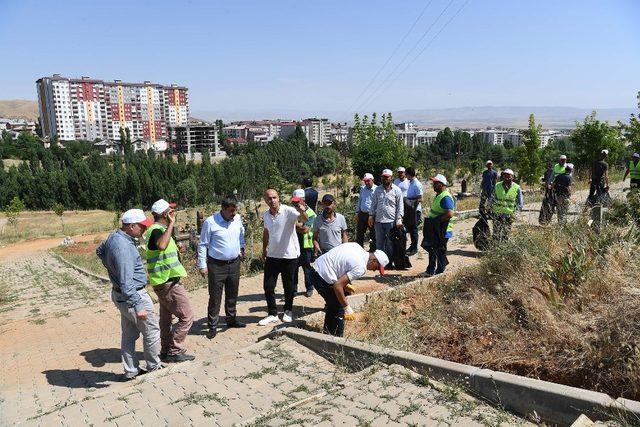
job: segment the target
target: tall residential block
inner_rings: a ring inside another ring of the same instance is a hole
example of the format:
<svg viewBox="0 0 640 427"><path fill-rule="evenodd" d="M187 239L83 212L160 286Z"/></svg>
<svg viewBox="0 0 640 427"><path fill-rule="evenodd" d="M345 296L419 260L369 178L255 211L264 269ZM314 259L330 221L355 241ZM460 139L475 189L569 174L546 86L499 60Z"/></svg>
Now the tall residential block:
<svg viewBox="0 0 640 427"><path fill-rule="evenodd" d="M117 80L110 82L83 77L79 79L68 78L55 74L51 77L42 77L36 81L38 94L40 118L44 136L65 141L80 139L88 140L101 139L120 140L120 129L129 129L132 140L143 140L148 142L149 148L161 150L165 148L168 135L168 127L186 125L189 117L188 89L177 85L165 86L146 81L142 83L127 83Z"/></svg>

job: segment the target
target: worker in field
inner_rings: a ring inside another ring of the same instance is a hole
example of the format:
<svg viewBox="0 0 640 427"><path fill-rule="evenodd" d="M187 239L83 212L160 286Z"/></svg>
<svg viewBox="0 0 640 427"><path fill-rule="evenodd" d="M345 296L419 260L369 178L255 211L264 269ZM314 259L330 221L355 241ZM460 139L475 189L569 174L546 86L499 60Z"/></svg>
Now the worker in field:
<svg viewBox="0 0 640 427"><path fill-rule="evenodd" d="M554 165L550 180L546 182L548 190L549 189L551 189L553 185L555 179L558 175L563 174L565 173L565 169L567 162L567 156L563 154L559 158L559 162Z"/></svg>
<svg viewBox="0 0 640 427"><path fill-rule="evenodd" d="M571 188L573 181L571 174L573 170L573 164L567 163L564 168L564 172L556 175L552 187L557 209L558 222L561 223L565 222L569 208L571 193Z"/></svg>
<svg viewBox="0 0 640 427"><path fill-rule="evenodd" d="M628 165L623 178L624 182L629 174L630 176L630 190L636 190L640 188L640 153L634 153Z"/></svg>
<svg viewBox="0 0 640 427"><path fill-rule="evenodd" d="M151 211L155 221L146 232L146 257L149 282L157 296L160 309L159 321L161 341L160 359L165 362L176 363L193 360L195 357L186 353L185 341L188 333L193 323L193 310L186 289L180 281L187 273L180 260L178 248L172 236L176 219L175 204L161 199L152 204ZM174 316L179 320L172 326Z"/></svg>
<svg viewBox="0 0 640 427"><path fill-rule="evenodd" d="M317 258L311 272L311 279L314 287L323 298L326 304L323 332L335 336L343 336L345 320L355 320L355 315L347 300L345 290L352 282L365 274L366 270L378 271L384 275L384 268L390 260L383 251L377 250L372 253L366 251L358 243L350 242L336 247Z"/></svg>
<svg viewBox="0 0 640 427"><path fill-rule="evenodd" d="M494 192L491 201L494 225L494 239L499 242L506 241L510 233L516 211L521 211L523 207L523 200L522 191L519 185L513 182L514 172L510 169L504 169L501 174L502 180L496 184Z"/></svg>
<svg viewBox="0 0 640 427"><path fill-rule="evenodd" d="M498 174L494 169L492 160L487 160L486 165L486 170L482 174L480 198L479 211L482 216L485 217L489 208L488 203L493 194L494 189L497 182Z"/></svg>
<svg viewBox="0 0 640 427"><path fill-rule="evenodd" d="M313 286L310 279L311 265L314 261L313 229L316 217L314 210L307 204L306 209L307 220L304 222L300 220L296 223L296 228L300 249L300 254L298 261L297 269L294 275L294 294L297 294L298 288L298 283L299 269L302 268L305 282L305 296L310 298L313 294ZM290 200L294 203L302 201L306 204L306 191L303 189L295 189Z"/></svg>
<svg viewBox="0 0 640 427"><path fill-rule="evenodd" d="M373 175L369 173L365 173L363 177L363 184L360 189L358 201L356 205L356 221L357 225L356 236L356 241L359 245L364 247L365 237L368 231L369 249L370 252L374 252L376 243L374 227L370 227L368 223L369 211L372 201L374 192L377 186L374 183L374 179Z"/></svg>
<svg viewBox="0 0 640 427"><path fill-rule="evenodd" d="M607 161L609 152L607 149L602 149L599 155L598 160L594 161L589 171L589 177L590 189L587 204L591 206L605 202L607 197L609 185L608 165Z"/></svg>
<svg viewBox="0 0 640 427"><path fill-rule="evenodd" d="M392 182L392 172L388 169L383 169L381 176L382 184L375 189L373 193L371 205L369 210L368 227L375 227L376 245L376 249L384 251L390 259L394 256L394 246L391 232L394 227L402 229L403 225L404 206L402 190ZM391 268L391 265L385 268Z"/></svg>
<svg viewBox="0 0 640 427"><path fill-rule="evenodd" d="M154 313L153 303L145 288L147 283L147 275L136 242L153 222L145 216L141 209L131 209L122 214L122 226L97 247L96 253L107 270L112 286L111 299L121 313L121 357L124 368L124 374L125 380L130 380L141 374L163 368L159 355L160 347L160 329ZM140 368L135 349L135 344L141 333L143 338L143 347L146 370Z"/></svg>
<svg viewBox="0 0 640 427"><path fill-rule="evenodd" d="M423 195L423 186L417 177L416 169L412 167L408 167L406 170L406 176L409 182L405 203L405 211L403 221L410 236L411 242L406 254L410 256L416 254L418 249L419 227L422 222L422 207L421 203Z"/></svg>
<svg viewBox="0 0 640 427"><path fill-rule="evenodd" d="M426 277L443 273L448 263L447 254L447 245L448 241L453 235L453 219L455 204L453 197L447 189L448 181L442 174L438 174L434 177L430 178L432 182L435 194L423 231L424 238L422 246L427 250L429 256L429 260L426 272Z"/></svg>
<svg viewBox="0 0 640 427"><path fill-rule="evenodd" d="M347 224L344 216L336 211L336 202L334 197L330 194L325 194L321 200L322 210L315 220L313 230L313 241L315 254L318 256L323 253L327 252L343 243L348 242Z"/></svg>

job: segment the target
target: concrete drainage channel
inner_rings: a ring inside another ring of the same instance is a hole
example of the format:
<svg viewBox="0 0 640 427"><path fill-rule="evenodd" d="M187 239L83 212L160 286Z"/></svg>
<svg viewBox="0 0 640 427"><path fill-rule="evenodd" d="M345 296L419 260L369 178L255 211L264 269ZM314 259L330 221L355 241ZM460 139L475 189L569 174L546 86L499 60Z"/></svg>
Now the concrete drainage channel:
<svg viewBox="0 0 640 427"><path fill-rule="evenodd" d="M572 425L581 415L585 415L591 420L605 421L614 420L631 425L640 425L640 402L622 398L614 399L606 394L496 371L471 366L413 353L389 349L358 341L335 337L290 326L278 329L265 337L283 335L292 339L328 359L364 368L375 363L382 363L388 365L399 365L438 381L456 383L472 395L520 416L556 425ZM579 422L585 425L583 416ZM322 313L314 313L313 318Z"/></svg>

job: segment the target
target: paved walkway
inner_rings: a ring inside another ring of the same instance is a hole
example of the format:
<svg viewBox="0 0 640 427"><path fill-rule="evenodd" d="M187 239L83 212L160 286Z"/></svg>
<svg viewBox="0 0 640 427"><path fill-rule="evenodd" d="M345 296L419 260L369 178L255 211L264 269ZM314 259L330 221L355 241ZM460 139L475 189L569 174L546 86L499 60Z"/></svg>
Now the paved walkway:
<svg viewBox="0 0 640 427"><path fill-rule="evenodd" d="M120 382L122 369L119 352L119 314L108 298L108 287L85 278L51 258L43 251L4 261L0 267L2 275L12 278L6 283L21 296L14 302L0 308L0 345L4 350L0 355L0 425L13 425L20 422L47 425L58 422L61 416L69 423L81 420L94 413L96 404L111 397L95 398L103 394L115 395L121 391L137 393L138 386ZM252 372L252 361L245 364L234 363L235 359L271 329L257 326L256 322L266 314L262 288L262 275L242 279L238 311L241 320L250 324L246 329L222 330L212 342L204 337L207 294L205 288L190 293L197 319L188 339L189 350L197 356L196 361L150 375L148 382L154 382L154 376L187 370L189 374L181 385L184 391L168 396L157 390L166 399L180 400L191 393L199 393L196 387L212 373L202 367L228 363L238 369L238 375L245 376ZM390 287L414 278L425 269L425 253L412 257L413 269L401 272L394 271L382 278L369 273L355 285L359 293ZM475 261L478 254L471 245L470 230L476 220L471 219L456 223L456 236L450 243L450 269L457 269ZM320 310L324 302L315 294L312 298L296 297L295 312L297 317ZM130 417L114 410L106 410L90 420L94 424L130 421ZM203 420L190 412L194 405L188 404L185 410L190 414L186 419L166 418L172 424L200 424ZM536 206L527 206L534 211L522 213L521 221L537 223ZM301 347L292 352L292 359L300 361ZM67 415L79 410L84 418ZM118 395L122 404L132 399ZM243 420L254 416L242 411ZM197 403L208 399L195 396ZM156 416L170 416L159 410ZM109 419L121 414L123 420ZM302 360L312 357L305 353ZM200 367L189 371L189 366ZM175 408L175 403L164 408Z"/></svg>

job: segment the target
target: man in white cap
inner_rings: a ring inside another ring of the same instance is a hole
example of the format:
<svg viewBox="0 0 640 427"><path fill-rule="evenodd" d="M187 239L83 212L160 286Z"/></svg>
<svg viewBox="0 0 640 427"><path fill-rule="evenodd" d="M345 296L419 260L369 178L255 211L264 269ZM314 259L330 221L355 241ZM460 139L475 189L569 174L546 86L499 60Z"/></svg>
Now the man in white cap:
<svg viewBox="0 0 640 427"><path fill-rule="evenodd" d="M565 173L565 168L567 161L567 156L563 154L559 158L559 162L555 164L553 168L553 172L551 176L551 178L547 184L548 188L551 189L556 176L560 175Z"/></svg>
<svg viewBox="0 0 640 427"><path fill-rule="evenodd" d="M314 256L313 229L316 217L314 210L308 204L306 208L307 222L298 221L296 225L296 230L298 237L300 248L300 255L298 259L298 264L296 272L294 276L294 295L298 292L299 270L302 266L305 283L305 297L311 297L313 293L313 286L310 280L311 265L314 261ZM306 193L304 189L297 189L293 191L291 201L294 203L302 201L306 204ZM317 205L317 196L316 203Z"/></svg>
<svg viewBox="0 0 640 427"><path fill-rule="evenodd" d="M587 203L593 205L599 203L601 198L606 192L609 186L608 169L608 165L607 160L609 152L607 149L603 149L600 153L598 160L593 163L591 168L589 171L589 177L590 189Z"/></svg>
<svg viewBox="0 0 640 427"><path fill-rule="evenodd" d="M502 171L502 181L497 183L491 201L494 225L494 239L499 242L506 241L510 233L515 213L523 209L523 198L520 186L513 181L514 173L511 169L506 169Z"/></svg>
<svg viewBox="0 0 640 427"><path fill-rule="evenodd" d="M131 209L122 214L122 226L97 247L96 253L107 270L112 286L111 298L121 314L121 356L125 372L124 376L127 381L141 374L163 368L159 357L160 343L160 330L153 308L153 303L145 288L147 281L147 275L136 242L153 222L145 216L141 209ZM135 354L135 343L141 333L143 337L144 356L146 363L146 370L140 368L138 359Z"/></svg>
<svg viewBox="0 0 640 427"><path fill-rule="evenodd" d="M356 241L359 245L364 247L364 239L368 229L369 231L369 250L372 252L375 248L375 233L374 228L368 225L369 212L371 205L374 192L377 186L374 183L374 176L370 173L366 173L363 177L363 184L360 190L358 201L356 205L356 221L357 225L356 232Z"/></svg>
<svg viewBox="0 0 640 427"><path fill-rule="evenodd" d="M194 356L186 354L185 341L188 333L193 323L193 312L186 289L180 282L181 278L186 277L187 273L180 260L178 248L172 236L176 220L175 203L170 203L161 198L152 205L151 210L155 221L147 231L147 244L146 257L149 282L157 296L160 307L160 325L161 346L160 359L166 362L178 363L195 359ZM172 327L173 315L179 321Z"/></svg>
<svg viewBox="0 0 640 427"><path fill-rule="evenodd" d="M453 235L453 219L455 204L453 197L447 189L448 182L445 176L441 174L438 174L431 178L435 194L430 211L426 220L423 232L424 236L423 245L427 251L429 256L429 262L426 271L427 277L443 273L448 263L447 254L447 242Z"/></svg>
<svg viewBox="0 0 640 427"><path fill-rule="evenodd" d="M402 191L397 186L392 183L392 172L388 169L384 169L381 174L382 184L376 188L374 192L370 209L368 223L370 227L375 227L376 245L376 249L384 251L389 258L393 257L393 244L392 237L390 233L393 227L402 228L403 226L402 220L404 213L404 207ZM392 268L392 264L385 267Z"/></svg>
<svg viewBox="0 0 640 427"><path fill-rule="evenodd" d="M402 192L403 197L406 197L409 186L409 181L406 176L406 169L402 166L397 168L396 172L398 177L394 180L393 184L397 186Z"/></svg>
<svg viewBox="0 0 640 427"><path fill-rule="evenodd" d="M564 221L569 209L569 202L571 194L571 188L573 181L571 174L573 170L573 164L568 163L564 165L564 172L555 176L552 188L557 208L558 223L566 222Z"/></svg>
<svg viewBox="0 0 640 427"><path fill-rule="evenodd" d="M624 182L630 173L630 189L636 189L640 188L640 153L633 153L632 157L628 165L623 178Z"/></svg>
<svg viewBox="0 0 640 427"><path fill-rule="evenodd" d="M366 270L379 270L380 274L384 274L384 269L390 260L383 251L377 250L373 253L368 252L355 242L349 242L336 247L321 256L317 259L311 272L311 277L313 285L326 302L326 311L323 332L332 335L342 337L344 330L344 320L355 320L354 311L349 305L346 297L345 288L359 278L365 274Z"/></svg>
<svg viewBox="0 0 640 427"><path fill-rule="evenodd" d="M493 194L494 189L497 182L498 173L493 169L493 164L492 160L487 160L486 165L486 170L482 174L480 199L479 210L481 214L485 214L488 208L487 203Z"/></svg>

